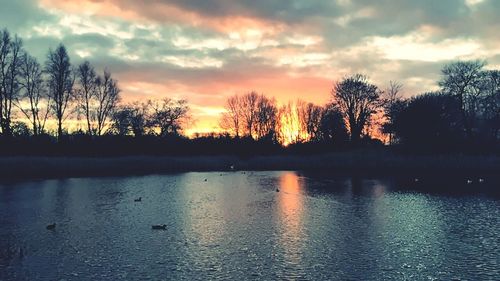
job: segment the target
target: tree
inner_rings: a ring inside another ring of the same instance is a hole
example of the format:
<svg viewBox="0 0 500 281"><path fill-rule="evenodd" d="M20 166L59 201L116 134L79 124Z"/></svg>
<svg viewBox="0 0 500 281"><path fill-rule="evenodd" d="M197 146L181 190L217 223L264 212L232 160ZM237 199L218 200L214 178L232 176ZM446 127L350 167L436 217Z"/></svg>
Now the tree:
<svg viewBox="0 0 500 281"><path fill-rule="evenodd" d="M318 138L323 141L331 142L342 143L346 142L349 138L348 132L345 124L343 115L337 107L333 103L325 106L322 110L318 132Z"/></svg>
<svg viewBox="0 0 500 281"><path fill-rule="evenodd" d="M461 130L462 126L461 122L460 103L458 97L448 94L431 92L412 98L397 114L394 119L394 131L396 136L405 144L409 144L415 146L438 146L449 145L459 142L462 138Z"/></svg>
<svg viewBox="0 0 500 281"><path fill-rule="evenodd" d="M187 104L187 100L182 99L176 100L168 98L163 98L165 99L154 101L149 101L148 104L150 104L153 111L151 115L151 119L149 121L150 126L159 129L159 135L163 137L172 134L177 134L182 128L182 124L188 117L189 108Z"/></svg>
<svg viewBox="0 0 500 281"><path fill-rule="evenodd" d="M66 111L69 101L74 97L73 86L75 78L72 72L70 60L64 45L60 44L54 51L50 50L47 59L45 66L45 70L48 76L49 94L53 102L52 106L57 122L57 131L58 139L61 139L63 132L62 124L66 115Z"/></svg>
<svg viewBox="0 0 500 281"><path fill-rule="evenodd" d="M304 132L307 136L307 140L319 140L319 133L322 113L323 109L319 106L317 106L312 103L297 102L297 106L298 118L300 125L300 131Z"/></svg>
<svg viewBox="0 0 500 281"><path fill-rule="evenodd" d="M247 136L254 137L254 132L256 125L258 105L259 95L255 91L251 91L241 97L240 101L241 107L241 119L243 123L244 133Z"/></svg>
<svg viewBox="0 0 500 281"><path fill-rule="evenodd" d="M111 119L112 123L111 130L118 134L122 136L127 135L131 133L136 137L140 137L144 135L150 122L150 117L148 111L150 107L149 102L135 102L130 104L119 107L112 115Z"/></svg>
<svg viewBox="0 0 500 281"><path fill-rule="evenodd" d="M280 142L285 145L302 142L303 140L303 135L304 131L301 130L297 107L298 107L296 103L289 101L288 103L283 105L279 108L278 117L279 123L277 127ZM298 100L297 103L301 103Z"/></svg>
<svg viewBox="0 0 500 281"><path fill-rule="evenodd" d="M221 117L220 124L221 128L233 134L237 139L240 135L241 127L241 110L240 99L238 95L230 96L226 101L225 107L225 111Z"/></svg>
<svg viewBox="0 0 500 281"><path fill-rule="evenodd" d="M131 131L130 121L131 115L131 109L126 107L119 107L112 115L111 120L112 124L111 129L112 132L117 135L122 136L128 135Z"/></svg>
<svg viewBox="0 0 500 281"><path fill-rule="evenodd" d="M30 122L32 127L33 135L36 136L45 132L45 125L50 113L51 100L44 85L43 75L41 66L35 58L24 52L20 72L20 84L23 91L21 98L16 101L16 105ZM25 107L22 103L27 103L30 107Z"/></svg>
<svg viewBox="0 0 500 281"><path fill-rule="evenodd" d="M484 120L486 124L486 128L487 134L491 139L496 140L499 138L500 128L500 70L489 70L484 72L485 84L484 86L485 90L485 94L482 105L482 113Z"/></svg>
<svg viewBox="0 0 500 281"><path fill-rule="evenodd" d="M400 93L403 88L403 84L395 81L391 81L387 89L384 93L385 95L382 101L383 105L385 122L382 126L382 132L389 135L389 144L394 144L394 137L393 126L394 120L404 104L404 100L401 98Z"/></svg>
<svg viewBox="0 0 500 281"><path fill-rule="evenodd" d="M341 81L336 83L331 93L333 98L333 101L342 114L348 126L351 142L355 143L359 142L363 130L372 115L377 111L380 106L380 92L377 86L369 83L366 76L360 74L356 74L345 78Z"/></svg>
<svg viewBox="0 0 500 281"><path fill-rule="evenodd" d="M12 39L9 32L6 29L0 32L1 39L0 37L0 124L3 134L7 136L12 135L11 128L12 105L18 97L20 88L19 81L19 76L21 63L22 49L22 40L16 36Z"/></svg>
<svg viewBox="0 0 500 281"><path fill-rule="evenodd" d="M95 109L96 123L96 134L100 136L102 134L105 127L109 118L115 109L119 101L120 97L119 98L120 89L118 88L117 81L112 78L109 71L105 70L103 76L97 76L95 84L96 88L95 95L96 105Z"/></svg>
<svg viewBox="0 0 500 281"><path fill-rule="evenodd" d="M443 92L457 97L458 99L462 116L462 122L465 128L466 134L469 139L473 137L473 130L476 125L476 121L478 110L480 97L482 93L482 82L484 74L482 70L485 65L485 61L476 60L471 61L461 61L453 62L444 66L442 70L442 78L439 82Z"/></svg>
<svg viewBox="0 0 500 281"><path fill-rule="evenodd" d="M278 111L275 99L270 99L261 94L258 98L257 103L256 121L255 130L257 139L268 138L275 140L276 136L276 124L278 121Z"/></svg>
<svg viewBox="0 0 500 281"><path fill-rule="evenodd" d="M95 122L96 116L93 111L93 100L96 96L97 88L96 84L97 76L95 71L92 65L87 61L85 61L81 64L80 64L76 70L76 78L78 82L79 87L76 91L77 98L80 103L80 106L84 113L86 119L87 127L87 134L92 135L95 131L92 124Z"/></svg>
<svg viewBox="0 0 500 281"><path fill-rule="evenodd" d="M254 90L242 96L235 95L228 98L225 107L225 111L221 117L220 124L221 128L225 129L238 138L242 132L246 136L258 139L265 137L275 137L276 128L276 124L278 121L278 111L275 99L270 99L261 94L257 94Z"/></svg>

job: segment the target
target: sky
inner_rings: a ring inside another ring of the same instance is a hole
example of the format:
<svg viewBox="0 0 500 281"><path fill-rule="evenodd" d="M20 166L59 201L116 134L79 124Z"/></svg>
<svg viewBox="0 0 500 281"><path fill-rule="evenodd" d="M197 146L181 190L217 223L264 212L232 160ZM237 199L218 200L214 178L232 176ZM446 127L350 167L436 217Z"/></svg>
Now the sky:
<svg viewBox="0 0 500 281"><path fill-rule="evenodd" d="M54 48L61 42L67 46L73 65L88 59L98 69L108 68L118 80L124 102L167 97L188 99L191 109L192 120L187 133L212 131L217 129L219 115L228 96L253 90L275 98L280 104L300 99L322 105L330 100L330 91L334 82L354 73L367 74L373 83L384 89L391 80L404 83L404 96L410 96L436 89L441 67L446 63L455 60L482 59L487 60L489 68L500 68L500 0L288 0L74 0L0 0L0 28L5 28L23 38L25 48L43 62L50 48Z"/></svg>

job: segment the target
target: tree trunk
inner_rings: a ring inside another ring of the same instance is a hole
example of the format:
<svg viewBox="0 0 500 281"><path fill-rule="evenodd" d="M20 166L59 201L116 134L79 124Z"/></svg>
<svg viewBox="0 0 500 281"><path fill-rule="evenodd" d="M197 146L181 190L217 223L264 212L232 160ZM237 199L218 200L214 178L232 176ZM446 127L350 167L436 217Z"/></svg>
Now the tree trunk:
<svg viewBox="0 0 500 281"><path fill-rule="evenodd" d="M58 119L58 140L60 143L62 136L63 132L62 131L62 119Z"/></svg>

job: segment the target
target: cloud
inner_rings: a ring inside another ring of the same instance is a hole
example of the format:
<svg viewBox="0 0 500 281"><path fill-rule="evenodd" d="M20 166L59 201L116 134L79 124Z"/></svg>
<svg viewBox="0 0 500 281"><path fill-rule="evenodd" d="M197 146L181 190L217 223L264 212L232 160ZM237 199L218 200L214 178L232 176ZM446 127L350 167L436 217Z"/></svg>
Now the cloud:
<svg viewBox="0 0 500 281"><path fill-rule="evenodd" d="M21 36L28 51L43 61L49 49L61 42L67 46L73 65L89 59L101 72L106 66L119 81L125 101L166 96L188 98L201 125L212 127L217 125L216 116L228 95L253 90L277 97L280 102L300 98L318 103L327 103L332 82L346 75L360 72L369 75L372 81L383 88L393 79L405 83L405 95L413 95L435 89L441 66L451 60L476 58L487 59L492 67L500 66L500 20L500 0L399 0L335 0L286 1L278 0L148 0L144 1L122 0L18 0L3 2L0 11L0 25Z"/></svg>

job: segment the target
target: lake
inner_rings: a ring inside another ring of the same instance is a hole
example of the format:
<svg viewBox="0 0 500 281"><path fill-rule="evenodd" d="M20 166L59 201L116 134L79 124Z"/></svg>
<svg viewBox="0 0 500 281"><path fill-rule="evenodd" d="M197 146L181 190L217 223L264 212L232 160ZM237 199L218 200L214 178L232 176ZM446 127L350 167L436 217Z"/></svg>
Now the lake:
<svg viewBox="0 0 500 281"><path fill-rule="evenodd" d="M477 182L458 188L441 183L435 189L423 179L359 178L295 172L243 172L237 171L108 178L82 178L4 183L0 185L0 280L215 280L219 279L242 280L449 280L500 280L500 202L498 194L489 192L496 184L483 189ZM167 224L166 230L152 230L153 224ZM56 223L55 230L47 230L46 225ZM141 202L133 201L142 196Z"/></svg>

